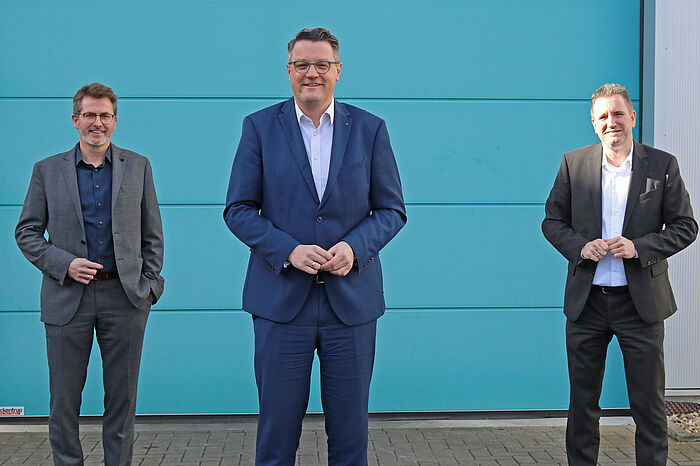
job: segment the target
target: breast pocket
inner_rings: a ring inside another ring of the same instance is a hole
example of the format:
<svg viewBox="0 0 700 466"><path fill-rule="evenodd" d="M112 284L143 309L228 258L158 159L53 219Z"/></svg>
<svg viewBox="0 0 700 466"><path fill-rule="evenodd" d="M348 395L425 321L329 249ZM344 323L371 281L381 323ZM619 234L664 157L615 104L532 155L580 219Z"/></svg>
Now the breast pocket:
<svg viewBox="0 0 700 466"><path fill-rule="evenodd" d="M645 201L655 196L659 192L659 188L661 181L656 179L650 178L646 178L645 192L641 193L639 197L639 201Z"/></svg>

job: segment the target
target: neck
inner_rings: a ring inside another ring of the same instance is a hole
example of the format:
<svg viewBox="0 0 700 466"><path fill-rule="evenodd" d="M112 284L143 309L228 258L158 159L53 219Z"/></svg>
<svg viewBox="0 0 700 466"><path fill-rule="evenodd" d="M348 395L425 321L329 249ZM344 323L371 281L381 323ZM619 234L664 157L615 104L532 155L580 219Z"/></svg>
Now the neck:
<svg viewBox="0 0 700 466"><path fill-rule="evenodd" d="M624 162L626 158L629 154L632 146L632 142L622 147L604 147L604 154L612 165L618 167Z"/></svg>
<svg viewBox="0 0 700 466"><path fill-rule="evenodd" d="M323 104L313 106L309 106L297 101L297 104L302 111L307 117L311 119L314 126L317 127L320 125L320 120L322 116L330 104L330 101Z"/></svg>
<svg viewBox="0 0 700 466"><path fill-rule="evenodd" d="M94 166L99 166L103 162L106 152L110 145L109 141L103 145L99 146L95 146L87 143L85 141L81 140L79 144L82 157L85 162Z"/></svg>

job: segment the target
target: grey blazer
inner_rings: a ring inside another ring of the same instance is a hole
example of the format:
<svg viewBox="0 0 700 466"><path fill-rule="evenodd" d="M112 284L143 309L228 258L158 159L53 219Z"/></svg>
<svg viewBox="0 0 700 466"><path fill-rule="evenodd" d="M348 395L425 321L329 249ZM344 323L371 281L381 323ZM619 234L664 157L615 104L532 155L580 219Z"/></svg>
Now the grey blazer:
<svg viewBox="0 0 700 466"><path fill-rule="evenodd" d="M34 166L29 188L15 232L17 244L28 260L43 272L41 295L41 321L54 325L63 325L70 321L78 307L85 286L69 278L67 273L70 263L77 257L87 258L87 245L77 181L75 162L75 149L38 161ZM112 145L112 230L116 263L120 281L131 303L140 310L147 311L163 292L164 280L160 273L163 262L163 237L161 219L149 160L138 154ZM48 241L43 235L48 230Z"/></svg>
<svg viewBox="0 0 700 466"><path fill-rule="evenodd" d="M621 235L633 241L639 258L624 259L624 267L632 300L641 318L648 323L658 322L672 315L677 308L668 277L668 257L683 249L693 242L698 232L698 225L694 219L689 197L682 180L676 158L672 155L652 147L634 142L632 173ZM602 165L602 145L598 143L564 154L555 182L545 206L546 216L542 224L543 234L569 262L564 303L564 311L568 318L574 321L580 316L590 291L597 262L580 258L580 252L586 243L601 236L602 228L602 198L601 187Z"/></svg>

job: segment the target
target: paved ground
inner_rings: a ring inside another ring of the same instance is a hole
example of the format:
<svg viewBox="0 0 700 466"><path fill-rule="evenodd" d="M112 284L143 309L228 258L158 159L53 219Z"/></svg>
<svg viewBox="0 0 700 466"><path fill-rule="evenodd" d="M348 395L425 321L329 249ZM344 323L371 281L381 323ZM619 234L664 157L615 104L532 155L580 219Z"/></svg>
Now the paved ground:
<svg viewBox="0 0 700 466"><path fill-rule="evenodd" d="M566 465L563 419L530 419L526 420L459 420L371 421L369 436L369 464L374 465L480 465L499 466L529 464L550 465ZM254 465L255 422L194 422L185 424L180 418L171 422L137 423L134 465ZM46 425L21 425L0 423L0 465L52 465ZM600 464L634 465L634 429L629 418L603 418ZM321 419L312 419L305 423L298 454L297 465L327 464L326 439ZM669 440L669 465L700 465L700 442L677 442ZM86 464L101 464L102 454L100 426L92 423L81 427Z"/></svg>

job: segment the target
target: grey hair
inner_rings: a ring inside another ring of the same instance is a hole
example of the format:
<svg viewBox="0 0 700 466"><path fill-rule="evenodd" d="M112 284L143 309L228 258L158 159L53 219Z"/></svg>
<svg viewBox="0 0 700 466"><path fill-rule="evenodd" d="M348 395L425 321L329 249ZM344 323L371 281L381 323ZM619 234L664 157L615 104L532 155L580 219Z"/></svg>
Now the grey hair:
<svg viewBox="0 0 700 466"><path fill-rule="evenodd" d="M627 91L625 87L620 84L614 83L606 83L598 88L592 95L590 100L591 104L591 113L593 113L593 108L596 100L601 97L610 97L616 95L621 95L631 111L633 108L632 102Z"/></svg>

